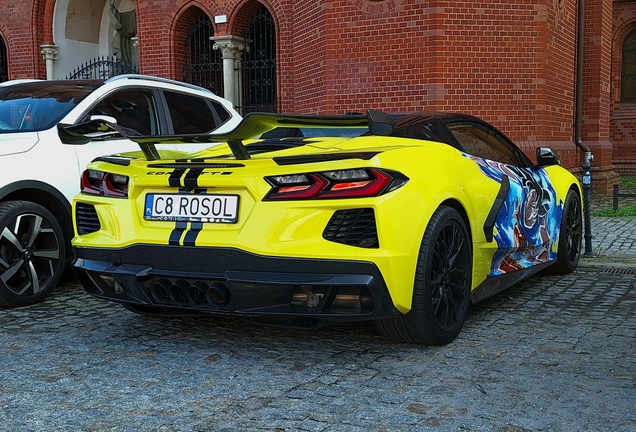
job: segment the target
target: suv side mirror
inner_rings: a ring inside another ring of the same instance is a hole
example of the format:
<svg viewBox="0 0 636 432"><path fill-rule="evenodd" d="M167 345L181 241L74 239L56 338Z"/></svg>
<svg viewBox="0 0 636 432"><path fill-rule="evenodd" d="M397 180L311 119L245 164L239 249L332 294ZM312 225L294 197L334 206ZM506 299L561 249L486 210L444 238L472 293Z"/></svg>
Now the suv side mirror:
<svg viewBox="0 0 636 432"><path fill-rule="evenodd" d="M553 149L545 147L540 147L536 149L536 153L537 165L540 167L546 166L559 165L560 161L556 153Z"/></svg>
<svg viewBox="0 0 636 432"><path fill-rule="evenodd" d="M91 115L90 117L90 121L100 121L109 123L115 125L117 124L117 120L114 117L106 115Z"/></svg>
<svg viewBox="0 0 636 432"><path fill-rule="evenodd" d="M115 135L119 135L120 132L117 125L101 120L90 120L90 121L73 125L59 123L57 126L59 138L64 144L77 145L87 144L93 140L100 140ZM98 118L103 116L94 116Z"/></svg>

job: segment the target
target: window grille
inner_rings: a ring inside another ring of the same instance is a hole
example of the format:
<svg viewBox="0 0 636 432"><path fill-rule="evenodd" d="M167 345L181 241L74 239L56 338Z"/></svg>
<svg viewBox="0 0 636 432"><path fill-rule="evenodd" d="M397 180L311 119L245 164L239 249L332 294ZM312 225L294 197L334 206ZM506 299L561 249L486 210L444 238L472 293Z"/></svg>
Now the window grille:
<svg viewBox="0 0 636 432"><path fill-rule="evenodd" d="M636 102L636 31L632 31L624 40L622 50L622 62L621 85L621 102Z"/></svg>
<svg viewBox="0 0 636 432"><path fill-rule="evenodd" d="M196 21L190 30L185 42L186 63L183 72L183 81L206 88L218 95L224 95L222 77L223 77L221 52L213 49L213 43L210 39L214 34L213 26L208 16L203 14Z"/></svg>
<svg viewBox="0 0 636 432"><path fill-rule="evenodd" d="M0 35L0 82L8 81L8 59L6 47L4 40Z"/></svg>

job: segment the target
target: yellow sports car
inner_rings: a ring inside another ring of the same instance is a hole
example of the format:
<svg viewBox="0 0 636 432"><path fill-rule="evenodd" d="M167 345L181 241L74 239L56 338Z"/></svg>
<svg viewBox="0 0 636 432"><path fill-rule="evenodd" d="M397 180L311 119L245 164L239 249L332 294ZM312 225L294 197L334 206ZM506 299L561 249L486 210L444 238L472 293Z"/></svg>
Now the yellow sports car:
<svg viewBox="0 0 636 432"><path fill-rule="evenodd" d="M446 344L453 340L462 328L470 303L478 302L547 267L561 274L573 271L579 262L582 235L580 186L576 178L561 166L554 151L539 147L535 164L498 130L478 118L462 114L431 112L395 116L369 109L366 114L331 116L249 114L235 130L224 135L154 137L130 136L131 132L103 122L58 127L63 142L79 145L118 130L140 145L141 152L97 158L83 174L81 189L74 202L74 267L87 293L122 304L134 312L156 315L210 314L241 317L264 324L310 328L327 323L372 319L381 333L392 340L428 344ZM194 154L156 151L155 143L211 143L211 148Z"/></svg>

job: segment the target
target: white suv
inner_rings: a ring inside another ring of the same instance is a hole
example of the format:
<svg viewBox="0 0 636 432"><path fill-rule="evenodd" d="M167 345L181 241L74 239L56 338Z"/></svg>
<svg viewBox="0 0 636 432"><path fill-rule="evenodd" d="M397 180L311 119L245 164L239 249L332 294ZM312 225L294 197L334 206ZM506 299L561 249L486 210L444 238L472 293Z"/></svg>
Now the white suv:
<svg viewBox="0 0 636 432"><path fill-rule="evenodd" d="M93 119L105 120L136 131L142 135L167 135L219 133L233 129L242 120L230 102L201 87L170 80L140 75L119 75L105 81L87 80L70 80L58 81L24 80L10 81L0 84L0 306L23 306L42 301L57 285L70 254L70 241L73 235L71 204L73 196L79 192L80 176L87 163L101 155L140 150L136 144L119 136L79 146L61 144L56 124L77 124ZM192 145L189 151L201 149L201 145Z"/></svg>

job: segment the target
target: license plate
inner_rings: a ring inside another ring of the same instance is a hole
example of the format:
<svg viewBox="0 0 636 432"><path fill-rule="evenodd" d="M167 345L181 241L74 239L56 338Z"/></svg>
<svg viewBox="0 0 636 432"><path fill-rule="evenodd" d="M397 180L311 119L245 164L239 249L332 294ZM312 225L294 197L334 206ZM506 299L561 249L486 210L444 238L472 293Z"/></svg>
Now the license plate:
<svg viewBox="0 0 636 432"><path fill-rule="evenodd" d="M147 194L145 202L144 219L148 220L165 221L213 222L216 223L236 223L238 218L238 209L239 195L217 195L195 194L190 195L164 194Z"/></svg>

